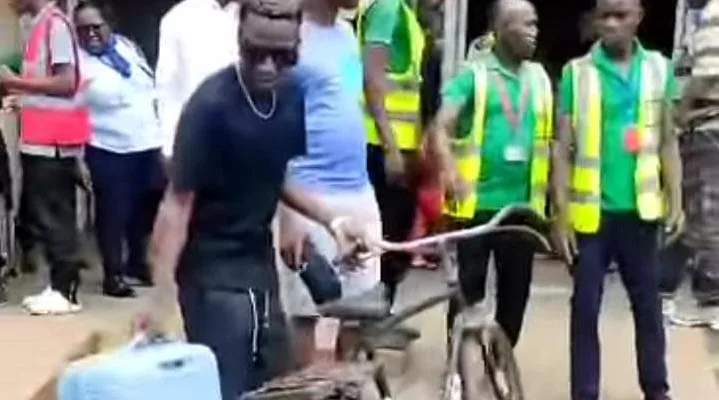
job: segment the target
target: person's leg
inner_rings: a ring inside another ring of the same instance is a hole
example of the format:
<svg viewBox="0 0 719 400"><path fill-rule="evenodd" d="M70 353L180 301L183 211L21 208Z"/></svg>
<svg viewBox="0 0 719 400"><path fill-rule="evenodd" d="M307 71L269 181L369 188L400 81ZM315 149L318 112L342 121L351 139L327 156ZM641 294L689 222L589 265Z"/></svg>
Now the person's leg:
<svg viewBox="0 0 719 400"><path fill-rule="evenodd" d="M253 332L258 328L256 324L257 318L249 293L245 292L210 290L197 287L179 285L179 299L186 335L189 342L203 344L212 349L217 359L223 400L237 400L241 394L255 388L253 373L256 355L253 349L255 342Z"/></svg>
<svg viewBox="0 0 719 400"><path fill-rule="evenodd" d="M45 249L51 268L51 279L55 288L62 293L69 293L71 301L76 302L76 296L80 278L79 272L82 265L79 231L77 224L77 210L76 206L78 161L74 158L53 159L49 164L47 179L54 178L53 183L47 182L48 189L45 193L48 209L40 221L41 229L45 231Z"/></svg>
<svg viewBox="0 0 719 400"><path fill-rule="evenodd" d="M483 300L485 295L488 266L491 250L491 245L490 240L486 237L478 237L460 241L456 245L457 252L458 274L459 285L463 298L467 305L471 305ZM457 298L452 298L449 302L447 317L448 338L450 339L456 316L461 310L462 305ZM473 225L480 222L475 221L470 224ZM463 227L468 227L463 223Z"/></svg>
<svg viewBox="0 0 719 400"><path fill-rule="evenodd" d="M134 200L130 195L133 189L129 186L132 171L128 167L132 160L125 155L115 154L98 148L88 147L86 151L86 161L93 183L95 214L95 229L97 242L103 264L104 275L103 284L103 291L106 295L116 297L129 297L134 295L134 291L123 283L122 279L123 273L124 233L127 222Z"/></svg>
<svg viewBox="0 0 719 400"><path fill-rule="evenodd" d="M385 239L393 241L405 241L411 232L417 204L416 195L413 188L404 188L392 186L387 183L384 167L384 152L379 146L368 145L368 169L370 180L374 188L382 220L383 235ZM381 259L381 280L387 287L390 301L394 301L398 284L403 279L411 261L411 254L393 252L384 254Z"/></svg>
<svg viewBox="0 0 719 400"><path fill-rule="evenodd" d="M136 189L136 207L131 215L127 233L127 241L128 253L125 272L127 276L136 279L143 284L151 284L150 270L147 261L147 249L156 214L163 196L165 187L163 167L160 163L161 154L158 149L140 153L135 167L139 178L135 180Z"/></svg>
<svg viewBox="0 0 719 400"><path fill-rule="evenodd" d="M622 280L627 290L633 313L635 328L635 342L640 385L647 399L663 399L669 389L667 378L665 333L658 290L657 247L657 224L643 222L633 216L624 218L619 229L614 232L618 252L617 256Z"/></svg>
<svg viewBox="0 0 719 400"><path fill-rule="evenodd" d="M529 295L533 272L534 250L530 244L510 237L499 237L494 240L495 265L497 272L497 311L496 315L497 321L507 335L514 347L518 343Z"/></svg>
<svg viewBox="0 0 719 400"><path fill-rule="evenodd" d="M294 355L290 350L290 345L286 315L284 314L277 289L269 292L259 292L258 310L260 311L261 329L259 329L257 370L252 383L255 388L274 378L287 374L296 363Z"/></svg>
<svg viewBox="0 0 719 400"><path fill-rule="evenodd" d="M719 302L719 237L716 233L719 219L719 183L717 183L717 174L716 159L719 154L716 144L719 134L715 132L692 132L681 137L680 146L683 165L683 187L686 222L685 235L688 243L697 256L695 268L692 272L692 289L700 305L709 305L714 301Z"/></svg>
<svg viewBox="0 0 719 400"><path fill-rule="evenodd" d="M680 239L658 250L658 259L660 275L660 292L663 298L673 298L682 282L687 270L687 264L692 256L692 252Z"/></svg>
<svg viewBox="0 0 719 400"><path fill-rule="evenodd" d="M79 250L79 238L76 220L76 205L77 160L73 158L51 158L23 155L23 170L26 175L26 193L38 230L39 238L42 242L51 269L50 276L51 287L72 302L76 302L76 291L80 279L79 270L82 263Z"/></svg>
<svg viewBox="0 0 719 400"><path fill-rule="evenodd" d="M573 274L574 281L571 302L570 330L571 396L572 400L597 400L599 396L600 370L600 344L598 334L598 320L603 294L604 276L610 260L610 250L606 240L608 226L612 223L605 218L598 234L578 235L578 258Z"/></svg>

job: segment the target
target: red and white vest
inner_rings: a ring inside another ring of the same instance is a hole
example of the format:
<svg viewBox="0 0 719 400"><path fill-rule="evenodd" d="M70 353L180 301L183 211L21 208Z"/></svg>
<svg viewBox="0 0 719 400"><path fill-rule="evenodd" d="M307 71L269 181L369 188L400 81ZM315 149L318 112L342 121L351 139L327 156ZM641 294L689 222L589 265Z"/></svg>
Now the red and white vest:
<svg viewBox="0 0 719 400"><path fill-rule="evenodd" d="M90 115L81 93L81 79L77 41L73 39L73 48L75 60L76 87L74 96L70 98L31 94L23 95L20 116L22 143L34 145L67 146L78 146L87 143L90 137ZM30 33L25 50L23 64L23 76L27 78L50 76L50 38L53 21L61 20L73 33L71 23L56 5L51 5L40 13Z"/></svg>

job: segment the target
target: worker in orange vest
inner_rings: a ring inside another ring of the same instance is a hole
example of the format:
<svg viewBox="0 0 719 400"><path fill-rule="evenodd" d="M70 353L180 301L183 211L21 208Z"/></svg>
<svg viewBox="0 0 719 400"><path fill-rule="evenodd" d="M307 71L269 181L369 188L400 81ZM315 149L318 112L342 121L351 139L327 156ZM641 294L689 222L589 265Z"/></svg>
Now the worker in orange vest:
<svg viewBox="0 0 719 400"><path fill-rule="evenodd" d="M81 308L76 295L80 279L79 270L81 265L75 203L79 164L90 133L88 111L80 94L80 68L78 62L78 45L68 19L53 1L47 0L11 0L11 5L18 16L29 15L33 21L25 48L22 73L18 76L8 68L0 65L0 87L20 97L21 142L20 147L23 175L23 191L28 201L24 206L39 237L50 265L50 286L39 295L26 297L22 305L32 314L64 314L78 312Z"/></svg>

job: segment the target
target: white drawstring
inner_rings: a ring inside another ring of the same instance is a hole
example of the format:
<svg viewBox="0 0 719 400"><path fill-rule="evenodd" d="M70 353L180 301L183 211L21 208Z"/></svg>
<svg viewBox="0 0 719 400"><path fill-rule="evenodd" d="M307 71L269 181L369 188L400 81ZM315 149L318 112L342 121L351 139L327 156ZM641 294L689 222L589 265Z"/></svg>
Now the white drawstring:
<svg viewBox="0 0 719 400"><path fill-rule="evenodd" d="M249 288L249 295L251 304L252 314L252 324L253 322L252 331L252 351L253 361L256 361L258 349L259 323L257 305L255 295L253 290Z"/></svg>

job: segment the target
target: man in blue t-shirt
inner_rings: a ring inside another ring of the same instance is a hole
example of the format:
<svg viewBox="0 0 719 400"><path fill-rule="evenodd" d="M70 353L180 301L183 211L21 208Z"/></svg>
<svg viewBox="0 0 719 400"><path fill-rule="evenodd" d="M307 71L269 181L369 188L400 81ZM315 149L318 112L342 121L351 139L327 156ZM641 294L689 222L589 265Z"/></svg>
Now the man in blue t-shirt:
<svg viewBox="0 0 719 400"><path fill-rule="evenodd" d="M306 152L304 97L294 81L282 77L297 60L300 14L292 5L284 2L247 3L242 9L239 34L241 62L218 71L201 85L185 107L179 122L171 169L171 182L160 210L153 237L153 261L157 295L151 320L159 320L172 302L170 294L176 276L179 301L188 340L210 346L217 357L224 400L233 400L278 374L291 364L287 354L283 312L281 308L270 226L279 200L323 226L337 242L341 255L350 255L364 239L349 217L321 204L316 198L299 186L287 183L285 176L288 161Z"/></svg>
<svg viewBox="0 0 719 400"><path fill-rule="evenodd" d="M339 8L355 8L357 0L317 0L306 3L301 30L301 42L298 65L293 72L305 94L307 153L292 162L290 177L294 183L313 193L338 212L351 216L365 223L368 231L376 238L381 238L381 223L379 210L367 171L366 134L361 103L363 84L362 64L358 42L349 23L337 17ZM298 332L297 338L314 338L315 307L303 282L287 268L281 273L286 310L297 321L309 322L295 327L307 327L306 332ZM283 207L280 214L280 230L306 234L325 259L335 259L338 250L332 237L321 225ZM379 259L373 258L364 263L366 268L357 270L341 269L343 296L351 296L366 292L380 281ZM307 363L312 344L308 343L297 347L304 356L301 364ZM339 342L346 342L348 336L344 332Z"/></svg>

